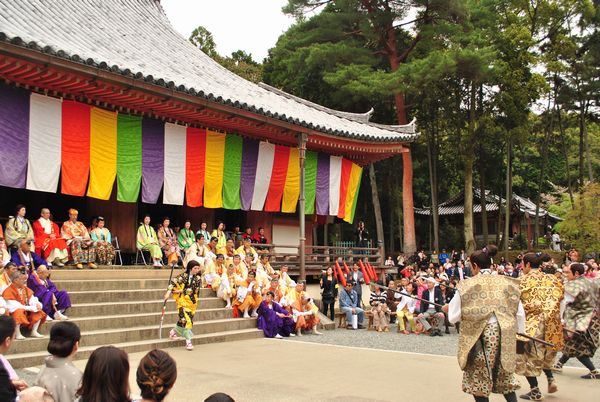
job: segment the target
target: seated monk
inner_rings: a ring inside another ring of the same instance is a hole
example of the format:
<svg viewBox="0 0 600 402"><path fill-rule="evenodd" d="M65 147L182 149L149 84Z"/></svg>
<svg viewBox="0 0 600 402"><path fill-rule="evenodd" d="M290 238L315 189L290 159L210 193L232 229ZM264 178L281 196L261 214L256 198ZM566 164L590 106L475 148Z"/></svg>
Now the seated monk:
<svg viewBox="0 0 600 402"><path fill-rule="evenodd" d="M256 278L262 288L269 287L270 283L270 279L275 276L275 272L269 263L269 256L266 254L262 254L256 266Z"/></svg>
<svg viewBox="0 0 600 402"><path fill-rule="evenodd" d="M245 281L242 277L236 273L233 263L230 263L227 267L227 271L222 274L219 288L217 291L217 296L223 298L226 302L226 308L228 309L232 308L232 303L236 296L236 290L238 283Z"/></svg>
<svg viewBox="0 0 600 402"><path fill-rule="evenodd" d="M50 279L51 272L48 268L41 266L36 271L32 270L29 271L29 277L27 283L28 288L30 288L41 303L44 311L50 319L67 320L68 318L64 313L71 305L70 297L65 290L58 290L56 286Z"/></svg>
<svg viewBox="0 0 600 402"><path fill-rule="evenodd" d="M194 260L198 262L202 265L204 265L205 259L211 259L215 257L209 250L205 243L205 239L203 233L197 233L195 236L196 241L188 248L184 257L183 261L185 267L190 261Z"/></svg>
<svg viewBox="0 0 600 402"><path fill-rule="evenodd" d="M78 210L71 208L69 211L69 220L64 222L62 226L61 233L63 238L66 239L67 244L70 248L73 261L78 269L83 269L83 263L87 263L89 268L98 268L94 263L96 259L96 249L87 229L83 223L78 221Z"/></svg>
<svg viewBox="0 0 600 402"><path fill-rule="evenodd" d="M251 238L249 237L245 237L247 238L243 238L242 245L236 250L237 254L238 254L243 257L244 261L246 256L250 254L252 255L251 264L251 265L255 265L258 261L258 253L251 245Z"/></svg>
<svg viewBox="0 0 600 402"><path fill-rule="evenodd" d="M257 310L262 300L260 288L256 281L254 272L250 271L246 280L239 283L237 290L236 299L233 306L243 312L243 317L247 318L251 317L248 313L249 309L252 309L252 317L257 317Z"/></svg>
<svg viewBox="0 0 600 402"><path fill-rule="evenodd" d="M47 262L34 252L31 251L32 241L29 240L21 242L17 250L13 252L11 259L16 265L25 267L29 270L47 266Z"/></svg>
<svg viewBox="0 0 600 402"><path fill-rule="evenodd" d="M227 239L225 247L219 249L217 250L227 258L232 258L237 254L234 246L234 242L233 239Z"/></svg>
<svg viewBox="0 0 600 402"><path fill-rule="evenodd" d="M282 298L285 304L285 297L284 299L285 291L280 284L280 282L279 278L272 278L270 282L270 287L263 289L263 295L264 295L268 292L272 292L273 294L273 300L279 304L281 304Z"/></svg>
<svg viewBox="0 0 600 402"><path fill-rule="evenodd" d="M23 327L31 330L31 336L38 338L44 337L38 331L40 325L44 323L46 319L46 314L42 311L43 306L33 294L32 290L26 287L28 276L25 268L15 271L11 277L12 283L2 294L2 296L6 302L9 313L14 319L17 325L16 334L16 339L25 339L21 332Z"/></svg>
<svg viewBox="0 0 600 402"><path fill-rule="evenodd" d="M290 313L277 303L274 299L275 294L269 290L266 294L266 299L262 301L258 309L258 317L257 328L263 330L265 337L280 339L284 337L294 336L294 332L295 324Z"/></svg>
<svg viewBox="0 0 600 402"><path fill-rule="evenodd" d="M228 271L224 262L224 258L223 254L217 254L213 267L214 276L210 282L210 284L213 290L216 291L219 289L221 281L222 275ZM209 281L207 278L207 284Z"/></svg>
<svg viewBox="0 0 600 402"><path fill-rule="evenodd" d="M64 266L68 259L68 251L66 241L62 237L58 225L51 220L51 214L49 208L42 208L39 219L33 222L32 226L35 239L35 252L47 261L60 267Z"/></svg>
<svg viewBox="0 0 600 402"><path fill-rule="evenodd" d="M4 290L12 283L11 277L18 269L18 265L13 262L8 262L0 272L0 296Z"/></svg>
<svg viewBox="0 0 600 402"><path fill-rule="evenodd" d="M233 264L235 273L241 277L244 281L246 279L248 274L248 270L244 263L242 261L240 256L236 254L233 258Z"/></svg>
<svg viewBox="0 0 600 402"><path fill-rule="evenodd" d="M279 280L280 286L284 289L284 293L287 289L291 289L296 287L296 281L292 280L288 273L288 271L289 267L286 265L282 265L280 271L280 282Z"/></svg>
<svg viewBox="0 0 600 402"><path fill-rule="evenodd" d="M255 267L253 263L254 257L255 256L251 254L247 254L245 255L241 255L242 259L242 263L244 264L245 269L247 272L251 271L255 271Z"/></svg>
<svg viewBox="0 0 600 402"><path fill-rule="evenodd" d="M5 266L10 260L11 259L11 255L8 251L5 241L3 237L0 237L0 268Z"/></svg>
<svg viewBox="0 0 600 402"><path fill-rule="evenodd" d="M313 334L320 335L322 334L316 329L320 321L318 314L319 311L312 299L308 297L304 291L304 282L301 281L297 283L295 288L290 290L287 295L287 301L291 307L296 323L295 329L298 336L302 336L302 329L312 329Z"/></svg>

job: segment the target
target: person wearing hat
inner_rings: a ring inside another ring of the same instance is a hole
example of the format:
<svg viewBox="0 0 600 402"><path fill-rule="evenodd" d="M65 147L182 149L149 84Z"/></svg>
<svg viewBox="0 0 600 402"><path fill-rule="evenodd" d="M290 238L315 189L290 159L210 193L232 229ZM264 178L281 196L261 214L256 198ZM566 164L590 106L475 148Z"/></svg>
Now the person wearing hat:
<svg viewBox="0 0 600 402"><path fill-rule="evenodd" d="M68 261L68 251L66 241L62 238L57 224L51 220L51 214L49 208L42 208L39 219L33 222L33 229L36 247L35 252L50 263L55 265L61 267Z"/></svg>
<svg viewBox="0 0 600 402"><path fill-rule="evenodd" d="M444 325L444 318L445 316L440 307L433 304L444 305L444 298L440 289L437 285L436 279L428 276L425 280L427 284L427 288L422 294L422 300L420 306L420 313L417 318L417 321L422 324L424 329L427 331L431 330L430 336L442 336L442 329ZM431 318L435 328L427 321Z"/></svg>
<svg viewBox="0 0 600 402"><path fill-rule="evenodd" d="M105 219L101 216L97 216L97 226L90 233L91 238L94 242L96 250L97 261L103 265L111 265L115 256L115 251L112 242L111 232L105 227Z"/></svg>
<svg viewBox="0 0 600 402"><path fill-rule="evenodd" d="M70 248L73 261L78 269L83 269L83 263L87 263L88 267L92 269L97 268L97 267L94 263L96 259L96 248L91 238L87 229L83 223L77 220L78 216L78 211L72 208L68 210L69 215L69 219L63 223L61 230L62 237L67 240L67 244Z"/></svg>

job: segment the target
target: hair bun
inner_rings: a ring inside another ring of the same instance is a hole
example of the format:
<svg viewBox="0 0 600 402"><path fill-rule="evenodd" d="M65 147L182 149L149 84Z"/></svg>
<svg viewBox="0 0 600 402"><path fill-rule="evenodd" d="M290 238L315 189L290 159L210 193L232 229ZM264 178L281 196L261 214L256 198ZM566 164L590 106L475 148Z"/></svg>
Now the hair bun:
<svg viewBox="0 0 600 402"><path fill-rule="evenodd" d="M489 258L493 257L497 254L498 250L497 246L492 244L485 246L483 250L482 250Z"/></svg>

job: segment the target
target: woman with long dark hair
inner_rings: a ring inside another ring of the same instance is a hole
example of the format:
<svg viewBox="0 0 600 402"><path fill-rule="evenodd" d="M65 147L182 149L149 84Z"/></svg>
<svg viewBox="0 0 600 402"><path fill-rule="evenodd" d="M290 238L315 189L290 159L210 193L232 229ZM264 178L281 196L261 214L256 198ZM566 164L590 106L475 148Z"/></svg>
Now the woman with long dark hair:
<svg viewBox="0 0 600 402"><path fill-rule="evenodd" d="M330 312L330 319L335 322L335 317L334 306L338 291L337 286L337 281L333 273L333 268L330 266L328 266L326 272L323 273L320 282L320 287L322 290L322 299L323 309L322 313L326 316L328 311Z"/></svg>
<svg viewBox="0 0 600 402"><path fill-rule="evenodd" d="M130 402L129 373L129 364L127 352L113 346L104 346L98 348L91 354L84 371L80 388L78 390L76 396L78 396L77 402Z"/></svg>

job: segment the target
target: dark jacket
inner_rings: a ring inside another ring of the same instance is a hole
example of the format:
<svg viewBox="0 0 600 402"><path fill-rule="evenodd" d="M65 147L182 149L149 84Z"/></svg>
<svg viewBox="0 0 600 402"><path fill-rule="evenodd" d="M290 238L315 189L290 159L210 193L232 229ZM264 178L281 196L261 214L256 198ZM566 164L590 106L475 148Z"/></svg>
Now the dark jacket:
<svg viewBox="0 0 600 402"><path fill-rule="evenodd" d="M3 364L0 361L0 401L5 402L11 402L15 401L17 394L16 389L10 380L9 375Z"/></svg>
<svg viewBox="0 0 600 402"><path fill-rule="evenodd" d="M441 305L445 304L444 298L442 294L441 290L437 285L434 289L434 302ZM428 310L429 306L429 302L421 301L420 306L420 313L424 313ZM422 293L421 298L425 300L429 300L429 288ZM440 312L442 311L441 307L435 305L435 311Z"/></svg>
<svg viewBox="0 0 600 402"><path fill-rule="evenodd" d="M362 294L362 283L364 283L364 277L362 272L358 270L357 274L357 278L356 283L353 289L354 289L359 296L363 295ZM347 276L347 281L351 281L354 280L354 271L350 271Z"/></svg>
<svg viewBox="0 0 600 402"><path fill-rule="evenodd" d="M322 296L322 300L328 302L332 302L337 296L338 291L336 287L337 283L334 275L331 281L327 279L327 275L323 275L322 280L321 289L323 289Z"/></svg>

